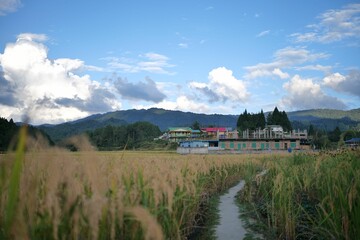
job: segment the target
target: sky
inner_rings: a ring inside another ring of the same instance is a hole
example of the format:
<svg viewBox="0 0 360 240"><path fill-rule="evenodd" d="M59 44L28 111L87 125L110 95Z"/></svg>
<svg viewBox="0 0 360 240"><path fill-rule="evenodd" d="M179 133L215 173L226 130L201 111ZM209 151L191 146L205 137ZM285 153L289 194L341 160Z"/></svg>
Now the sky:
<svg viewBox="0 0 360 240"><path fill-rule="evenodd" d="M29 120L31 124L58 123L79 119L93 114L119 110L159 108L209 114L241 114L246 108L248 112L272 111L276 105L280 110L291 111L322 108L348 110L360 107L360 1L332 0L272 0L241 1L235 0L184 0L180 1L158 0L137 0L127 1L119 0L93 1L47 0L0 0L0 116L17 121Z"/></svg>

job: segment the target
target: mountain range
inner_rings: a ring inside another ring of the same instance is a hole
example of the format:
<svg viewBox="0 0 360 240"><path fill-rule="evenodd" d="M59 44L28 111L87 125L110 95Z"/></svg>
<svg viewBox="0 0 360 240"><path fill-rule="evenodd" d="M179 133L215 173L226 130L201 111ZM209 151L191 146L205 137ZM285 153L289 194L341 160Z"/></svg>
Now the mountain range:
<svg viewBox="0 0 360 240"><path fill-rule="evenodd" d="M206 114L159 109L159 108L137 110L124 110L92 115L88 117L74 121L55 125L44 124L37 127L46 132L51 138L55 142L70 136L82 133L86 131L91 130L109 125L117 126L142 121L149 122L158 126L162 132L171 127L190 126L197 121L202 126L222 126L236 128L238 115ZM337 110L323 109L305 110L301 111L289 112L287 114L292 124L294 129L307 129L310 124L327 131L331 131L337 126L342 130L360 126L360 108L347 111Z"/></svg>

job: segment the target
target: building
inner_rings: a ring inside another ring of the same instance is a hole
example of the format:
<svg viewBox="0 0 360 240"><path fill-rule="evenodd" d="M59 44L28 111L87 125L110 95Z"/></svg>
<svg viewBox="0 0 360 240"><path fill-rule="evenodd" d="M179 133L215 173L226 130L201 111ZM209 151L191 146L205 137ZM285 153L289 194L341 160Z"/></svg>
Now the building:
<svg viewBox="0 0 360 240"><path fill-rule="evenodd" d="M282 127L278 125L270 125L263 129L251 130L248 129L242 132L241 138L231 138L219 139L219 148L227 150L247 151L252 150L287 150L294 149L298 150L303 149L309 149L309 144L307 144L307 131L294 130L289 132L284 132Z"/></svg>
<svg viewBox="0 0 360 240"><path fill-rule="evenodd" d="M162 139L166 139L172 142L180 142L195 139L199 139L201 136L201 131L199 130L193 130L192 128L188 127L170 127L167 132L163 135Z"/></svg>
<svg viewBox="0 0 360 240"><path fill-rule="evenodd" d="M347 140L345 141L345 145L348 147L355 148L359 146L360 144L360 138L351 138L353 139Z"/></svg>
<svg viewBox="0 0 360 240"><path fill-rule="evenodd" d="M203 128L200 130L204 133L203 134L204 139L213 140L223 139L228 138L237 138L238 136L238 131L236 130L232 130L231 128L219 127L211 127L207 128Z"/></svg>
<svg viewBox="0 0 360 240"><path fill-rule="evenodd" d="M297 149L295 150L305 149L305 145L303 148L300 143L300 139L264 139L258 138L256 139L220 139L219 142L219 146L221 149L230 150L244 151L255 150L282 150Z"/></svg>
<svg viewBox="0 0 360 240"><path fill-rule="evenodd" d="M248 129L239 134L237 130L232 130L231 128L221 127L202 128L201 130L194 130L188 127L169 128L166 134L168 140L179 143L179 150L182 154L187 153L203 153L206 151L197 149L199 148L206 148L213 151L223 150L240 151L253 151L264 150L268 151L275 150L291 150L310 149L310 145L308 143L308 138L307 131L293 130L286 133L280 125L269 125L262 129L250 130Z"/></svg>
<svg viewBox="0 0 360 240"><path fill-rule="evenodd" d="M179 146L177 149L177 153L182 154L207 154L209 150L209 143L206 141L199 141L193 140L195 141L186 141L180 142Z"/></svg>

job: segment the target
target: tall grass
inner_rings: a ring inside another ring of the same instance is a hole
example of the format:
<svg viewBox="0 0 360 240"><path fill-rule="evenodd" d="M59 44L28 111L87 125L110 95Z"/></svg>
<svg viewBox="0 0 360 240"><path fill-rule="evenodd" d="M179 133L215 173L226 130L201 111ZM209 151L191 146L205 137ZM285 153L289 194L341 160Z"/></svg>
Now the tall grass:
<svg viewBox="0 0 360 240"><path fill-rule="evenodd" d="M3 239L185 239L200 222L203 204L211 194L226 188L235 181L243 177L250 161L256 166L262 162L248 155L240 156L210 156L189 155L185 156L166 153L112 152L96 152L86 143L78 148L85 151L72 153L56 148L40 148L36 142L34 147L28 146L26 153L22 150L20 155L9 153L1 157L0 166L1 171L0 194L0 226ZM23 161L18 168L17 161L21 157Z"/></svg>
<svg viewBox="0 0 360 240"><path fill-rule="evenodd" d="M356 239L360 234L360 151L345 151L334 153L323 153L315 155L294 154L290 157L274 159L264 162L268 170L267 174L261 177L260 181L249 183L247 187L248 192L246 201L253 202L258 213L263 217L269 228L275 229L278 238L291 239Z"/></svg>
<svg viewBox="0 0 360 240"><path fill-rule="evenodd" d="M13 223L18 203L19 190L20 186L20 180L22 168L25 149L25 145L27 133L27 126L25 125L20 128L18 144L16 150L15 156L14 163L9 180L9 187L7 199L4 211L4 218L2 222L4 226L1 232L1 235L8 236L11 230L12 224ZM1 190L3 190L3 183L1 183ZM5 180L2 178L2 182Z"/></svg>

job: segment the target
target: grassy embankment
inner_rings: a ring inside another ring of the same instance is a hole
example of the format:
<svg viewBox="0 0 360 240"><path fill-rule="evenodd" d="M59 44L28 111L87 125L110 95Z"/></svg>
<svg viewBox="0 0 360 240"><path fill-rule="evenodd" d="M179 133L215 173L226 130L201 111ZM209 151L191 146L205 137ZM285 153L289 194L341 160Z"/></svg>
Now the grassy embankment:
<svg viewBox="0 0 360 240"><path fill-rule="evenodd" d="M21 139L16 153L9 153L0 157L0 239L184 239L203 221L209 196L226 188L247 174L255 174L261 164L260 155L255 157L247 155L218 156L212 155L202 156L133 152L96 152L83 140L77 142L83 151L74 153L56 148L42 148L39 142L27 142L27 152L24 154L25 142ZM22 137L26 135L25 130Z"/></svg>
<svg viewBox="0 0 360 240"><path fill-rule="evenodd" d="M242 203L247 203L247 217L257 220L257 224L252 222L251 227L256 228L262 232L267 232L267 238L286 239L357 239L360 235L360 149L356 151L347 151L322 153L314 155L296 154L286 158L276 158L265 163L265 168L269 170L266 174L248 182L244 192L240 193Z"/></svg>

